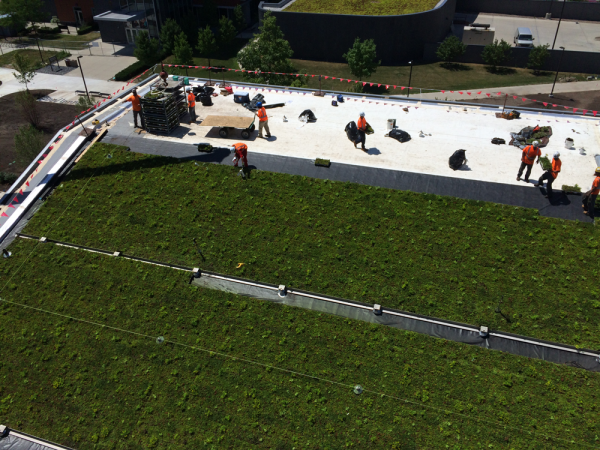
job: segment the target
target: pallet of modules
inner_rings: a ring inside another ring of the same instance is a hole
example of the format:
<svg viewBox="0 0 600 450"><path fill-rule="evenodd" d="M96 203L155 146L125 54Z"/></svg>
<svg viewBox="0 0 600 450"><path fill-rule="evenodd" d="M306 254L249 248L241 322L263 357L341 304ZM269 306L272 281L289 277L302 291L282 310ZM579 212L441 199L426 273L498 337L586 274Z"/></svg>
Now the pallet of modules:
<svg viewBox="0 0 600 450"><path fill-rule="evenodd" d="M182 89L184 84L180 83L166 88L152 88L141 100L142 111L147 131L151 133L164 134L169 134L177 128L180 124L180 119L182 115L182 108L184 113L186 108L185 99Z"/></svg>

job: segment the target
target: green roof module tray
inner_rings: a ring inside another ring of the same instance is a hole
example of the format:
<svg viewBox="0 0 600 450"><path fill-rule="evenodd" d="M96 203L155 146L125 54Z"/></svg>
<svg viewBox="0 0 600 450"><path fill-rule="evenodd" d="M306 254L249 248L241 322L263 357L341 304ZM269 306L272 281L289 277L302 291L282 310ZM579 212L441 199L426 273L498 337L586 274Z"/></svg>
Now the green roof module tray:
<svg viewBox="0 0 600 450"><path fill-rule="evenodd" d="M183 89L184 88L183 81L165 88L159 87L157 82L152 85L150 91L141 98L142 113L147 131L151 133L162 134L169 134L180 125L180 118L187 113L187 106Z"/></svg>

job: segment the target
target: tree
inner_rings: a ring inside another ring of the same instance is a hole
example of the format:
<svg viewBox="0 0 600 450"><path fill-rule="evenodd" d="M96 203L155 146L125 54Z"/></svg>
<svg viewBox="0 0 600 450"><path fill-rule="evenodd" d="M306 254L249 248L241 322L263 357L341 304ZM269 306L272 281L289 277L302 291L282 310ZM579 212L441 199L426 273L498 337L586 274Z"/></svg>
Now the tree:
<svg viewBox="0 0 600 450"><path fill-rule="evenodd" d="M219 20L219 41L222 48L228 47L232 43L236 36L237 32L235 27L231 20L224 16Z"/></svg>
<svg viewBox="0 0 600 450"><path fill-rule="evenodd" d="M176 64L187 65L193 65L193 52L192 48L188 42L186 34L182 31L177 37L175 43L174 53Z"/></svg>
<svg viewBox="0 0 600 450"><path fill-rule="evenodd" d="M19 165L24 167L30 164L39 153L40 153L44 146L43 136L43 132L38 130L30 124L20 127L14 139L15 143L16 158Z"/></svg>
<svg viewBox="0 0 600 450"><path fill-rule="evenodd" d="M454 62L457 58L465 53L467 46L460 41L456 36L452 35L444 40L440 45L437 50L436 54L438 58L446 63Z"/></svg>
<svg viewBox="0 0 600 450"><path fill-rule="evenodd" d="M32 125L37 128L40 122L38 111L38 104L34 96L27 90L23 90L18 92L15 97L16 102L20 107L23 115L26 120Z"/></svg>
<svg viewBox="0 0 600 450"><path fill-rule="evenodd" d="M511 54L511 47L509 43L502 39L498 42L497 38L494 42L485 46L482 53L482 57L485 63L491 66L493 71L497 71L497 66L501 65L506 62L509 58Z"/></svg>
<svg viewBox="0 0 600 450"><path fill-rule="evenodd" d="M186 35L189 44L193 47L195 44L199 27L197 21L195 14L191 10L180 20L181 29Z"/></svg>
<svg viewBox="0 0 600 450"><path fill-rule="evenodd" d="M528 68L533 69L535 74L539 74L540 70L544 65L547 59L551 55L548 51L549 44L544 45L535 46L530 50L527 66Z"/></svg>
<svg viewBox="0 0 600 450"><path fill-rule="evenodd" d="M368 77L373 73L374 73L381 62L376 60L376 46L373 39L366 40L361 43L360 38L357 37L353 45L343 57L348 63L351 73L360 79L361 81L363 77Z"/></svg>
<svg viewBox="0 0 600 450"><path fill-rule="evenodd" d="M35 22L40 22L44 20L43 8L43 4L42 0L4 0L0 2L0 16L4 16L0 21L0 25L12 28L18 31L23 29L29 21L35 27Z"/></svg>
<svg viewBox="0 0 600 450"><path fill-rule="evenodd" d="M142 63L149 66L154 64L158 60L159 56L159 43L157 39L150 38L149 34L145 32L142 32L137 34L135 42L134 56Z"/></svg>
<svg viewBox="0 0 600 450"><path fill-rule="evenodd" d="M182 31L180 27L174 19L169 18L166 21L161 30L160 37L161 44L164 52L170 55L174 53L175 46L175 42L177 38Z"/></svg>
<svg viewBox="0 0 600 450"><path fill-rule="evenodd" d="M17 70L17 73L13 72L13 74L17 80L21 83L25 84L26 89L28 92L28 84L32 81L36 74L36 67L32 60L27 57L16 51L14 55L12 64L14 69Z"/></svg>
<svg viewBox="0 0 600 450"><path fill-rule="evenodd" d="M214 0L203 0L202 13L203 22L208 25L212 27L217 26L219 18L218 7Z"/></svg>
<svg viewBox="0 0 600 450"><path fill-rule="evenodd" d="M211 58L214 56L218 49L218 46L214 35L209 25L207 25L204 29L200 29L198 35L197 49L201 56L208 58L208 65L211 66Z"/></svg>
<svg viewBox="0 0 600 450"><path fill-rule="evenodd" d="M291 77L266 73L271 72L289 73L294 71L290 59L294 53L288 42L284 37L283 33L276 23L276 18L268 10L264 16L262 25L257 36L244 48L238 53L237 58L239 64L246 70L259 71L259 74L244 74L245 78L261 83L274 84L288 84L292 81Z"/></svg>
<svg viewBox="0 0 600 450"><path fill-rule="evenodd" d="M246 23L242 7L241 5L237 5L234 9L233 14L233 23L237 31L239 32L245 29L246 27Z"/></svg>

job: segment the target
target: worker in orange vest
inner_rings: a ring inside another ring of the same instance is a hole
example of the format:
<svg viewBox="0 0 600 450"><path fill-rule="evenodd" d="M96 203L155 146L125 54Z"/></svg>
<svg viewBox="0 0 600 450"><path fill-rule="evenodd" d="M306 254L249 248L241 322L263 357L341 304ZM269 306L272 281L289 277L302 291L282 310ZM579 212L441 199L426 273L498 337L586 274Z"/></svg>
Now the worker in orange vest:
<svg viewBox="0 0 600 450"><path fill-rule="evenodd" d="M131 102L133 111L134 121L134 128L138 128L138 116L141 116L141 124L142 124L141 128L145 128L144 120L141 114L142 110L141 103L141 97L137 94L137 90L135 87L132 91L132 95L125 99L124 102Z"/></svg>
<svg viewBox="0 0 600 450"><path fill-rule="evenodd" d="M191 119L191 122L196 122L197 117L196 116L195 108L196 100L194 93L193 93L191 88L187 88L188 96L187 94L188 108Z"/></svg>
<svg viewBox="0 0 600 450"><path fill-rule="evenodd" d="M236 143L231 147L231 151L235 152L235 156L233 159L234 167L238 167L238 163L241 158L244 168L248 168L247 153L248 148L246 144L242 143Z"/></svg>
<svg viewBox="0 0 600 450"><path fill-rule="evenodd" d="M600 167L597 167L594 174L595 178L593 182L590 190L584 195L583 199L582 206L584 210L584 214L588 214L592 219L594 226L595 224L594 212L595 207L596 199L600 191Z"/></svg>
<svg viewBox="0 0 600 450"><path fill-rule="evenodd" d="M522 156L522 162L520 168L518 172L517 181L521 181L521 176L525 168L527 169L525 175L525 182L528 182L534 162L538 163L541 155L541 151L539 148L539 142L534 140L531 145L527 146L523 149ZM534 160L537 155L537 161Z"/></svg>
<svg viewBox="0 0 600 450"><path fill-rule="evenodd" d="M259 119L259 138L263 138L263 127L266 131L266 138L270 138L271 136L268 124L268 117L265 109L261 102L257 102L258 112L257 110L257 115Z"/></svg>
<svg viewBox="0 0 600 450"><path fill-rule="evenodd" d="M552 162L552 166L550 170L546 171L539 179L535 187L543 185L543 180L547 180L547 193L544 197L548 198L552 196L552 184L557 177L559 172L561 171L562 163L559 157L561 153L555 152Z"/></svg>
<svg viewBox="0 0 600 450"><path fill-rule="evenodd" d="M357 148L357 144L359 143L363 144L361 149L366 152L367 150L365 146L366 140L366 133L367 125L368 125L365 118L365 113L361 111L360 116L357 125L358 133L359 137L359 141L355 143L355 148Z"/></svg>

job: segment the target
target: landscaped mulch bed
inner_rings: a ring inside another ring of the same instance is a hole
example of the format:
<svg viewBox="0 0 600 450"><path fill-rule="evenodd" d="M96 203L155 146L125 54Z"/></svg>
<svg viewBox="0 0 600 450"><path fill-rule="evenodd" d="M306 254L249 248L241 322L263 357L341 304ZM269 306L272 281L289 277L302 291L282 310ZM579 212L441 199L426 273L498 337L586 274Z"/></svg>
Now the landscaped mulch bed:
<svg viewBox="0 0 600 450"><path fill-rule="evenodd" d="M19 128L29 123L22 115L20 107L15 101L16 94L10 94L5 96L0 97L0 150L0 171L4 171L19 174L26 168L15 163L16 159L14 141L14 137ZM72 122L76 114L81 111L77 106L45 102L37 102L41 124L40 128L44 134L44 142L48 143L60 129ZM30 92L37 98L43 97L55 91L52 90L31 90ZM0 185L0 189L8 187Z"/></svg>

